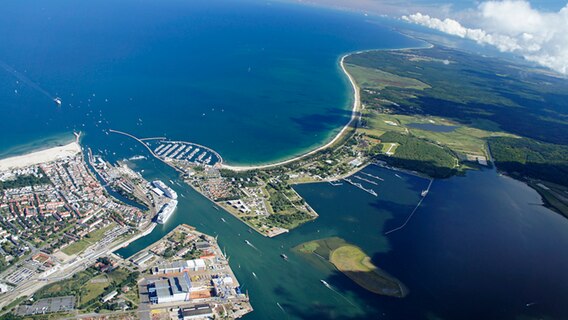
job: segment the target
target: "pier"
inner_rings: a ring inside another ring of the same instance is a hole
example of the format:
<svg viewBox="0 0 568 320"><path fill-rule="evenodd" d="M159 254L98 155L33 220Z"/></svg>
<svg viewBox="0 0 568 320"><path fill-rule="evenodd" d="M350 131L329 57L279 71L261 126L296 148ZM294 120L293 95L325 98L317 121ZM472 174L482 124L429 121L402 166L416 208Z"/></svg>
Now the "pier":
<svg viewBox="0 0 568 320"><path fill-rule="evenodd" d="M350 179L348 178L344 178L343 180L356 187L366 192L375 196L375 197L379 195L372 189L368 189L364 187L359 183L354 182Z"/></svg>
<svg viewBox="0 0 568 320"><path fill-rule="evenodd" d="M428 194L434 180L435 179L430 179L430 182L427 188L421 192L421 198L420 200L414 209L411 213L407 218L403 224L396 228L390 230L386 232L385 232L384 236L389 234L400 230L404 228L409 222L421 204Z"/></svg>
<svg viewBox="0 0 568 320"><path fill-rule="evenodd" d="M183 171L176 167L163 160L154 153L153 151L143 140L136 137L128 133L116 130L110 129L109 128L109 132L118 134L126 136L133 139L137 141L145 147L154 157L163 162L177 171L181 173L185 173Z"/></svg>
<svg viewBox="0 0 568 320"><path fill-rule="evenodd" d="M216 165L222 165L223 160L219 153L210 148L195 143L182 141L170 141L163 137L139 138L131 134L125 132L112 129L107 130L112 133L123 135L135 140L144 146L150 153L153 156L174 169L179 172L185 173L175 165L171 164L168 160L172 160L192 162L196 164L202 164L207 165L212 159L211 155L204 160L208 153L214 155L217 159ZM157 147L153 151L151 143L145 141L159 141ZM186 153L193 149L189 156L186 157ZM197 156L193 161L191 160L196 154Z"/></svg>
<svg viewBox="0 0 568 320"><path fill-rule="evenodd" d="M370 179L363 178L357 175L353 176L358 179L374 185L375 185L379 186L377 185L379 184L374 181L368 180Z"/></svg>

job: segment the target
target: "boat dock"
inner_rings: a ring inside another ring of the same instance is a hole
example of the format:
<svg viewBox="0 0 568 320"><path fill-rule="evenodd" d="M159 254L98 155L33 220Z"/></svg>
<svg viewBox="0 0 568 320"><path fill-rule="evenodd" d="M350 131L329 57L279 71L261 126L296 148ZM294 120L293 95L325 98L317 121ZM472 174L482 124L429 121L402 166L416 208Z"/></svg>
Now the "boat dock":
<svg viewBox="0 0 568 320"><path fill-rule="evenodd" d="M370 179L363 178L357 175L356 175L353 177L358 179L374 185L378 185L379 184L374 181L368 180Z"/></svg>
<svg viewBox="0 0 568 320"><path fill-rule="evenodd" d="M362 186L362 184L354 182L350 179L348 178L344 178L343 180L356 187L368 193L373 195L373 196L377 197L379 195L372 189L368 189Z"/></svg>

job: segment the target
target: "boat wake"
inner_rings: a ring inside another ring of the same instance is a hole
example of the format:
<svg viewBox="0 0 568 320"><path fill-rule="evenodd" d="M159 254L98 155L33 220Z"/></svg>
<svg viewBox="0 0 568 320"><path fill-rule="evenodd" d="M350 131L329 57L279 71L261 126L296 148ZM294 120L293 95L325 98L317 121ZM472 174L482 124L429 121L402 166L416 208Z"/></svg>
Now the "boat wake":
<svg viewBox="0 0 568 320"><path fill-rule="evenodd" d="M287 313L283 307L281 306L279 302L276 302L277 306L279 307L282 312Z"/></svg>
<svg viewBox="0 0 568 320"><path fill-rule="evenodd" d="M355 307L357 307L354 303L350 301L347 297L338 291L334 288L328 283L324 280L320 280L321 283L326 287L341 297L351 305Z"/></svg>
<svg viewBox="0 0 568 320"><path fill-rule="evenodd" d="M49 98L51 100L55 102L59 105L61 104L61 99L53 95L23 74L19 72L13 68L9 65L2 61L0 61L0 67L12 75L17 79L23 83Z"/></svg>
<svg viewBox="0 0 568 320"><path fill-rule="evenodd" d="M246 240L245 239L245 243L249 246L255 250L259 252L261 252L258 248L253 245L250 241Z"/></svg>

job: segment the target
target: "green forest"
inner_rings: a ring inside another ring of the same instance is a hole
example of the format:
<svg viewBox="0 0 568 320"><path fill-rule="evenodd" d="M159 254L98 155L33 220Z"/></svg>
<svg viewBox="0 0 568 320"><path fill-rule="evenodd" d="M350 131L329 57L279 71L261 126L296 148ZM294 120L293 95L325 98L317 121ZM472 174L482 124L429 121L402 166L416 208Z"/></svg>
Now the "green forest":
<svg viewBox="0 0 568 320"><path fill-rule="evenodd" d="M398 143L399 145L394 155L390 156L380 153L380 144L373 152L379 160L386 161L389 165L397 166L423 173L435 178L447 178L457 173L456 165L457 159L453 153L448 149L425 140L406 134L389 131L382 135L380 138L383 143Z"/></svg>
<svg viewBox="0 0 568 320"><path fill-rule="evenodd" d="M488 139L489 144L495 163L499 169L517 177L527 177L545 180L563 185L568 187L568 146L545 143L526 138L493 137Z"/></svg>

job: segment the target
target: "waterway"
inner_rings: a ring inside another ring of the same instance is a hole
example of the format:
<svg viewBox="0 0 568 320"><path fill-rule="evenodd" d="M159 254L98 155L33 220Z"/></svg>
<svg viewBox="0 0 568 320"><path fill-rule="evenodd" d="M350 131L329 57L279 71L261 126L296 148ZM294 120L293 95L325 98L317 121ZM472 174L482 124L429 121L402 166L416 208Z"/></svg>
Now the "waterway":
<svg viewBox="0 0 568 320"><path fill-rule="evenodd" d="M0 110L3 122L0 156L18 153L48 141L63 143L62 133L78 130L84 131L83 143L112 161L137 155L148 155L146 149L126 137L105 134L109 128L131 132L139 136L162 136L212 146L230 164L262 163L292 156L330 139L349 119L351 87L337 65L343 53L361 49L406 47L420 44L391 31L388 20L376 19L370 22L361 15L267 1L159 1L140 0L83 2L54 0L39 5L26 1L7 1L0 19L0 61L11 67L0 73ZM247 227L224 211L215 210L210 202L177 179L177 174L155 158L130 163L148 179L175 180L180 202L176 214L150 234L118 252L127 257L156 240L180 223L187 223L210 235L219 235L219 243L231 257L231 267L249 294L255 310L247 319L516 319L521 316L568 319L564 304L568 297L568 255L568 221L541 206L539 195L525 185L489 170L470 172L465 176L434 182L428 195L406 227L385 237L384 233L402 224L418 202L428 180L375 167L364 169L386 180L377 186L364 184L378 192L377 198L351 185L309 184L295 187L321 216L288 234L271 239L249 232ZM366 292L325 263L315 263L290 250L301 242L337 235L363 248L378 266L402 281L411 292L405 299L382 297ZM58 109L50 98L58 95L63 99L63 106ZM278 256L283 252L290 256L287 263ZM321 285L320 279L326 280L334 290ZM258 251L243 243L246 238Z"/></svg>
<svg viewBox="0 0 568 320"><path fill-rule="evenodd" d="M560 319L568 316L562 301L568 297L568 283L564 276L568 263L568 257L562 250L568 243L568 221L542 206L539 195L524 184L489 170L468 172L467 176L435 181L419 209L404 228L387 236L385 232L401 225L412 211L430 181L415 176L370 165L363 171L382 178L378 186L359 181L367 188L372 188L378 193L377 197L346 183L340 186L323 183L299 185L295 188L321 216L316 221L308 223L290 233L271 239L249 232L246 226L226 212L214 209L211 203L190 188L180 183L175 190L181 193L179 209L166 225L159 226L149 235L118 251L122 256L129 256L155 241L180 223L194 224L200 231L219 236L219 243L231 258L230 262L238 278L250 295L254 310L246 319L305 319L310 318L333 319L515 319L522 316L547 316ZM365 291L325 262L307 258L291 250L299 243L331 236L338 236L361 247L372 259L375 264L404 283L411 292L405 299L378 296ZM155 160L136 162L149 178L176 179L175 172ZM327 281L334 290L322 286L320 279ZM289 256L288 263L279 257L282 252ZM245 244L244 240L250 241L258 250Z"/></svg>

